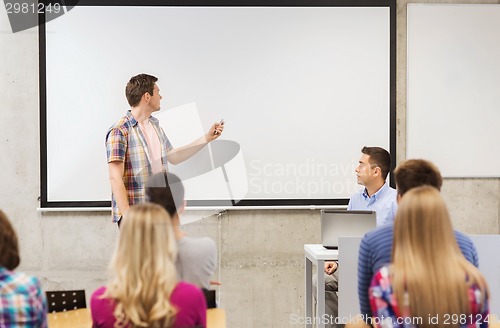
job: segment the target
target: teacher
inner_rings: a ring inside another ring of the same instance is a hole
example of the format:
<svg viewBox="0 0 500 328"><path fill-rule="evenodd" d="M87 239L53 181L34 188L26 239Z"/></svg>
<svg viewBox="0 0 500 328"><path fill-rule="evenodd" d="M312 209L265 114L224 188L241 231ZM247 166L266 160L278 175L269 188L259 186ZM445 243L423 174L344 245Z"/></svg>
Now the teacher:
<svg viewBox="0 0 500 328"><path fill-rule="evenodd" d="M152 113L160 110L160 102L162 98L157 84L158 78L147 74L140 74L131 78L125 89L126 97L131 108L127 111L126 115L116 122L108 131L106 135L106 143L107 157L112 194L112 213L113 221L119 224L122 217L132 204L145 202L145 184L149 176L155 173L168 171L168 162L172 164L178 164L190 158L210 142L218 138L223 131L224 126L223 122L213 124L207 133L191 143L179 148L173 148L157 118L153 117Z"/></svg>

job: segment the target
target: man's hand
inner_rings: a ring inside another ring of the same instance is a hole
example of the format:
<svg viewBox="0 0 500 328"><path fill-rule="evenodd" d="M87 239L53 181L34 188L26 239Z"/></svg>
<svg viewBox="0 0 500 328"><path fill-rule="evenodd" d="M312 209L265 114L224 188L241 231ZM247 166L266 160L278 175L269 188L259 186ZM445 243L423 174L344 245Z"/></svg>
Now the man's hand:
<svg viewBox="0 0 500 328"><path fill-rule="evenodd" d="M324 266L324 271L325 273L330 275L334 273L337 269L338 265L338 263L334 261L325 261Z"/></svg>
<svg viewBox="0 0 500 328"><path fill-rule="evenodd" d="M222 119L221 122L217 123L214 123L211 127L209 131L206 135L206 138L207 142L213 141L214 140L218 138L222 133L224 129L224 122Z"/></svg>

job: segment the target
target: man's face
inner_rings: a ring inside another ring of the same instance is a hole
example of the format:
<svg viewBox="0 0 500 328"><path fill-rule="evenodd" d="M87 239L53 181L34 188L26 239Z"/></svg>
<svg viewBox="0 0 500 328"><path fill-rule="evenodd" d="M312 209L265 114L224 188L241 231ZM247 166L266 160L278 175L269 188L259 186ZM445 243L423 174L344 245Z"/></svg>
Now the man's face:
<svg viewBox="0 0 500 328"><path fill-rule="evenodd" d="M153 95L151 95L149 102L149 104L154 111L156 111L160 110L160 102L162 98L162 97L159 93L159 89L157 85L155 84L154 86Z"/></svg>
<svg viewBox="0 0 500 328"><path fill-rule="evenodd" d="M371 165L370 162L370 156L365 154L363 154L360 159L358 165L355 170L357 177L357 183L365 186L370 183L375 179L374 174L377 168L375 165Z"/></svg>

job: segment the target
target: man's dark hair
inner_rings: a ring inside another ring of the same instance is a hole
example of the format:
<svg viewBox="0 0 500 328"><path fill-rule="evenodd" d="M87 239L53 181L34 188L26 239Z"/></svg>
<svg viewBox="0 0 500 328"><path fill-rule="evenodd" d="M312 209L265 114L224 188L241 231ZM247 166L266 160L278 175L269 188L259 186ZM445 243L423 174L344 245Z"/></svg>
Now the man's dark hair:
<svg viewBox="0 0 500 328"><path fill-rule="evenodd" d="M402 196L408 191L413 188L425 185L429 185L439 190L441 190L443 180L439 170L434 164L428 161L420 159L410 159L412 160L407 160L400 164L394 171L395 181L397 186L398 194Z"/></svg>
<svg viewBox="0 0 500 328"><path fill-rule="evenodd" d="M370 161L369 159L370 164L378 166L381 170L383 179L385 180L391 168L391 158L389 152L384 149L380 147L368 147L366 146L361 149L362 153L370 156Z"/></svg>
<svg viewBox="0 0 500 328"><path fill-rule="evenodd" d="M134 107L138 105L143 95L147 92L152 96L154 92L154 86L158 78L147 74L140 74L131 78L127 84L125 92L126 93L126 97L130 106Z"/></svg>
<svg viewBox="0 0 500 328"><path fill-rule="evenodd" d="M147 201L160 205L173 217L177 214L178 209L184 207L184 187L179 177L172 173L166 172L158 173L151 176L146 184L146 197Z"/></svg>
<svg viewBox="0 0 500 328"><path fill-rule="evenodd" d="M9 270L13 270L19 265L20 261L18 243L18 239L14 229L13 228L6 215L0 209L0 267L4 267Z"/></svg>

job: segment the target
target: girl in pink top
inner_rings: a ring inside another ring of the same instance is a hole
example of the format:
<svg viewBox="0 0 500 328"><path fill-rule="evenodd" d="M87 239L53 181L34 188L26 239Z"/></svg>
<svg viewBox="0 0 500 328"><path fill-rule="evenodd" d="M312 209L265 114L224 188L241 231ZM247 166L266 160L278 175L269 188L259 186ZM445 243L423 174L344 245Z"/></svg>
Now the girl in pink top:
<svg viewBox="0 0 500 328"><path fill-rule="evenodd" d="M160 206L146 203L132 206L128 211L122 223L118 244L110 264L111 278L107 285L96 290L91 297L91 311L94 328L105 328L124 327L128 328L143 327L157 328L172 327L206 327L206 305L204 295L198 287L184 282L177 282L176 277L175 260L177 251L171 224L171 219L165 210Z"/></svg>

